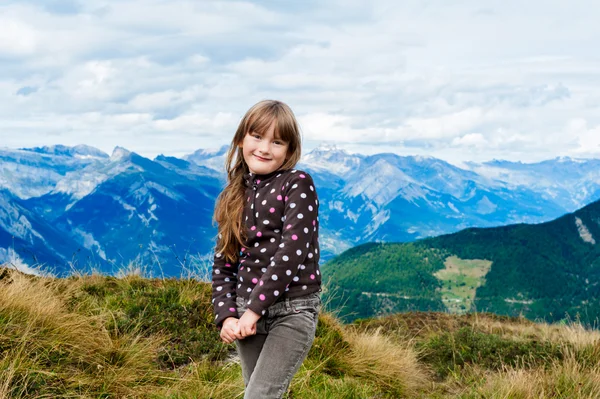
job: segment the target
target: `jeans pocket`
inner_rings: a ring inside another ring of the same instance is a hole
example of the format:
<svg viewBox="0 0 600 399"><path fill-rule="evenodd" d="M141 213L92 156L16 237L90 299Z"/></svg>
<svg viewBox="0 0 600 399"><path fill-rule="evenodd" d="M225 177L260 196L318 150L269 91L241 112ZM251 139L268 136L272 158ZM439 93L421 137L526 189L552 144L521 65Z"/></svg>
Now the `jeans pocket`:
<svg viewBox="0 0 600 399"><path fill-rule="evenodd" d="M296 303L292 302L290 303L292 312L297 314L302 313L309 315L316 321L320 312L320 304L312 302L302 302Z"/></svg>

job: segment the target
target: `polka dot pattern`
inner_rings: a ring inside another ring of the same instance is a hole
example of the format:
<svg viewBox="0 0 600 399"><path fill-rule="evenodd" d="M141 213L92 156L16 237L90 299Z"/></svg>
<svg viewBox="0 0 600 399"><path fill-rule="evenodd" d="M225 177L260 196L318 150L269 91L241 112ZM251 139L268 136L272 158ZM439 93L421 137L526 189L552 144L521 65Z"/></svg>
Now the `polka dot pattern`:
<svg viewBox="0 0 600 399"><path fill-rule="evenodd" d="M318 264L318 201L312 179L306 172L289 170L273 175L264 175L259 179L249 173L245 178L247 191L244 214L247 242L245 247L240 248L238 263L226 262L222 253L215 254L213 269L213 304L215 311L217 325L230 316L238 317L234 300L236 296L248 299L248 307L259 314L265 314L267 308L282 295L305 295L319 290L321 277Z"/></svg>

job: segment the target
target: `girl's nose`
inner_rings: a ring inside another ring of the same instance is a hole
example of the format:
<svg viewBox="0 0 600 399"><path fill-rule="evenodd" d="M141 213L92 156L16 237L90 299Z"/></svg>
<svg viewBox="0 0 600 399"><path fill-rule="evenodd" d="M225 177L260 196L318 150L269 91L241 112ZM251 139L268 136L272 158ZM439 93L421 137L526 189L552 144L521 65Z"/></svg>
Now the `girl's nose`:
<svg viewBox="0 0 600 399"><path fill-rule="evenodd" d="M259 151L263 153L269 153L270 149L270 144L263 141L260 145L259 147Z"/></svg>

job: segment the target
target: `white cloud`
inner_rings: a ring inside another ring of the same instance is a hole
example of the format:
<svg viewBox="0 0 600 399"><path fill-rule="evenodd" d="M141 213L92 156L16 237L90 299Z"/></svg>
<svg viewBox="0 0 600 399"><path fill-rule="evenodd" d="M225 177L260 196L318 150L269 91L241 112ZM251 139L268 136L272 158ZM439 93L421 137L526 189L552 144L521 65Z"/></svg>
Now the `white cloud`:
<svg viewBox="0 0 600 399"><path fill-rule="evenodd" d="M90 144L109 152L118 144L145 155L189 153L199 147L215 147L228 143L241 117L251 104L265 98L278 98L290 103L302 124L307 149L323 140L354 151L376 152L380 151L437 156L453 161L498 158L528 161L560 155L599 156L600 96L600 61L592 55L600 29L594 18L600 7L595 1L584 0L575 7L558 0L522 2L491 0L483 7L475 0L461 2L376 0L372 2L332 0L299 4L288 2L203 2L180 0L166 2L129 1L45 2L37 1L4 1L0 7L0 55L5 61L0 66L0 137L4 146L17 147L51 144Z"/></svg>
<svg viewBox="0 0 600 399"><path fill-rule="evenodd" d="M484 146L488 144L487 140L481 134L477 133L471 133L465 135L461 137L455 137L452 141L452 145L459 147L464 146L473 147L484 148Z"/></svg>
<svg viewBox="0 0 600 399"><path fill-rule="evenodd" d="M3 26L0 30L0 56L25 56L34 54L37 46L37 35L35 29L26 23L18 20L13 20L0 16L0 26Z"/></svg>
<svg viewBox="0 0 600 399"><path fill-rule="evenodd" d="M454 137L462 132L468 131L479 125L483 119L483 113L481 109L477 108L467 108L450 114L427 118L410 118L405 121L407 135L412 138L420 137L425 138L433 138Z"/></svg>
<svg viewBox="0 0 600 399"><path fill-rule="evenodd" d="M574 152L582 156L600 156L600 124L589 128L586 119L577 118L569 121L564 133L575 137L578 145Z"/></svg>
<svg viewBox="0 0 600 399"><path fill-rule="evenodd" d="M235 129L235 122L238 122L231 113L218 113L215 115L204 115L198 112L193 112L195 113L184 114L172 119L162 119L154 121L154 125L157 129L167 131L192 132L205 130L204 134L209 135L213 135L224 128Z"/></svg>

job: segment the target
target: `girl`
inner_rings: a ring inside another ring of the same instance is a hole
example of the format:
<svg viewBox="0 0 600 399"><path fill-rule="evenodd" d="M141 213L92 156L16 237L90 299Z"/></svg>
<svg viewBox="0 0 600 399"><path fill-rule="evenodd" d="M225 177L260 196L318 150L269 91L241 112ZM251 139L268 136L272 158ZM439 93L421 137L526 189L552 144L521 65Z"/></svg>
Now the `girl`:
<svg viewBox="0 0 600 399"><path fill-rule="evenodd" d="M216 203L215 216L219 231L213 266L212 287L215 318L222 340L227 343L235 341L240 358L246 390L244 398L281 398L287 390L292 378L306 357L314 339L320 305L321 278L319 269L318 218L318 199L312 178L305 172L293 169L301 155L300 133L294 114L286 104L278 101L260 101L247 112L240 123L231 144L226 163L228 182Z"/></svg>

